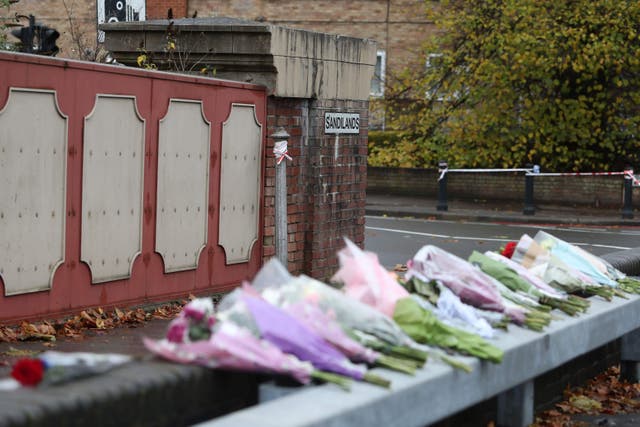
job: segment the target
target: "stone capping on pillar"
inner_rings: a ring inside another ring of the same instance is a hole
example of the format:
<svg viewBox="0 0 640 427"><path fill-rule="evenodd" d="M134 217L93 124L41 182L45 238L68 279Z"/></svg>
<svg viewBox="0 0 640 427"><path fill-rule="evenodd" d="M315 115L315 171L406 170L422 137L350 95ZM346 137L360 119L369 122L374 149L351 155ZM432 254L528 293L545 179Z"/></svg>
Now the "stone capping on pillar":
<svg viewBox="0 0 640 427"><path fill-rule="evenodd" d="M371 80L376 65L376 41L315 32L232 18L214 17L210 18L190 18L101 24L98 28L106 33L105 46L119 63L137 67L136 59L143 52L148 53L159 69L166 70L172 67L174 72L196 73L205 66L214 69L216 78L254 83L266 86L270 94L278 97L356 100L368 100ZM166 51L168 30L175 34L176 50L180 51L180 64L171 65Z"/></svg>

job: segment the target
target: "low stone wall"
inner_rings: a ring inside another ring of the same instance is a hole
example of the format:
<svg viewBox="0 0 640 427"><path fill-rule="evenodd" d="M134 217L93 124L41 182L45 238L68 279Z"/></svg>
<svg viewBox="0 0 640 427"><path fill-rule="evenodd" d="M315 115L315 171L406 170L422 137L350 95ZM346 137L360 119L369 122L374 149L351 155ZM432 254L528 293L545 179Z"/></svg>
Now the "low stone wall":
<svg viewBox="0 0 640 427"><path fill-rule="evenodd" d="M544 176L534 179L534 199L536 204L554 204L618 208L623 204L623 176L588 176L554 177ZM523 173L462 173L450 172L448 176L447 191L449 199L469 199L522 202L524 198L524 185L525 179ZM374 167L368 167L367 193L386 193L400 195L411 195L429 197L436 197L438 189L438 172L434 169L417 169ZM634 207L640 207L640 188L635 187L633 193Z"/></svg>

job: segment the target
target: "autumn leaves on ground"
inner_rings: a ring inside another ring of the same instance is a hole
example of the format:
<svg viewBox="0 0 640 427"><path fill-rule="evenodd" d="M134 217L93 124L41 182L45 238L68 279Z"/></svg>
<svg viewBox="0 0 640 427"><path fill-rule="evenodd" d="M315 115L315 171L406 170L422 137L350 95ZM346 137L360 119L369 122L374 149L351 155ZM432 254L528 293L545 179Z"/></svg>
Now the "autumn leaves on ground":
<svg viewBox="0 0 640 427"><path fill-rule="evenodd" d="M116 308L111 311L106 311L101 308L85 310L74 316L63 320L53 321L46 320L32 323L24 321L19 326L0 326L0 342L13 342L35 340L45 341L50 347L58 338L82 339L88 334L120 327L135 327L151 319L170 319L174 317L180 312L186 301L162 305L152 310L145 310L141 308L129 310L123 310Z"/></svg>
<svg viewBox="0 0 640 427"><path fill-rule="evenodd" d="M572 420L572 415L581 414L595 415L600 414L609 415L625 413L635 413L640 412L640 384L627 382L619 380L619 367L612 367L588 382L585 386L566 390L564 394L564 400L556 405L554 409L543 412L536 417L536 422L532 427L588 427L587 423Z"/></svg>

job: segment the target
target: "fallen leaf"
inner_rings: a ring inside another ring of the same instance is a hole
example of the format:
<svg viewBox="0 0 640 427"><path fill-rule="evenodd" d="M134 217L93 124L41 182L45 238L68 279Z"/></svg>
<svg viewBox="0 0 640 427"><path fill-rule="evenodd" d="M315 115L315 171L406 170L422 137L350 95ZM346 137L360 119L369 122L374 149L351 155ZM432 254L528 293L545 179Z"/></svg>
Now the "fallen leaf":
<svg viewBox="0 0 640 427"><path fill-rule="evenodd" d="M23 350L17 349L13 347L9 347L9 349L1 354L6 356L17 357L30 357L36 355L40 353L39 351L31 350Z"/></svg>
<svg viewBox="0 0 640 427"><path fill-rule="evenodd" d="M81 311L80 316L80 317L94 327L96 326L96 323L94 319L85 311Z"/></svg>
<svg viewBox="0 0 640 427"><path fill-rule="evenodd" d="M16 332L12 329L7 327L0 327L0 342L13 342L17 341L17 336Z"/></svg>
<svg viewBox="0 0 640 427"><path fill-rule="evenodd" d="M582 395L573 395L569 400L570 404L578 409L587 412L589 412L603 409L602 408L602 404L595 400Z"/></svg>

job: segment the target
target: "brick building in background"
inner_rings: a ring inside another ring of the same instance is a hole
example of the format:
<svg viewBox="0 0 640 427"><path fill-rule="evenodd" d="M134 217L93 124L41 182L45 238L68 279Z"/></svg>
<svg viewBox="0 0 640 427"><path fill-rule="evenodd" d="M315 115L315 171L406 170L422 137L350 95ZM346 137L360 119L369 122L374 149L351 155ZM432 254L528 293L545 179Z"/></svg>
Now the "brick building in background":
<svg viewBox="0 0 640 427"><path fill-rule="evenodd" d="M61 34L60 43L61 51L57 56L92 60L96 56L97 24L103 22L164 19L171 8L172 18L196 17L228 17L259 21L289 27L375 40L378 47L378 62L371 90L374 97L384 96L383 81L406 66L422 66L419 53L423 40L433 33L435 27L425 16L426 0L19 0L4 16L33 14L42 23L58 30Z"/></svg>

